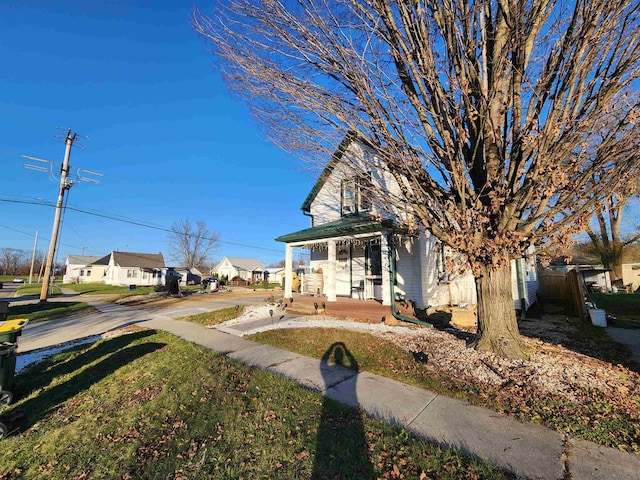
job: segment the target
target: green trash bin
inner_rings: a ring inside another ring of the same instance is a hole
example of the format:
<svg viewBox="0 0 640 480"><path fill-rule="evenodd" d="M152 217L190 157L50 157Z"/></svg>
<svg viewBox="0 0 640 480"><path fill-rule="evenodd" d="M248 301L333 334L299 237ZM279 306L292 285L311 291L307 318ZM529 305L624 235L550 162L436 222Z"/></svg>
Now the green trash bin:
<svg viewBox="0 0 640 480"><path fill-rule="evenodd" d="M13 392L15 385L16 353L16 345L12 343L0 343L0 405L7 405L11 403L13 399Z"/></svg>
<svg viewBox="0 0 640 480"><path fill-rule="evenodd" d="M0 321L0 343L6 342L16 344L16 347L18 342L18 338L22 333L22 329L28 324L29 320L25 318L17 319L2 321Z"/></svg>

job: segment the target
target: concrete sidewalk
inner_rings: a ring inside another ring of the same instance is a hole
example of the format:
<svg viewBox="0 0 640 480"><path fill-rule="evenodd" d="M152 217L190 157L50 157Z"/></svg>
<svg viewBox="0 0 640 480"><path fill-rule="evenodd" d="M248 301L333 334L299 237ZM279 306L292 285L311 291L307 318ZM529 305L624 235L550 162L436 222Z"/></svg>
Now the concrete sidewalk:
<svg viewBox="0 0 640 480"><path fill-rule="evenodd" d="M242 338L244 331L270 319L253 319L245 325L237 324L225 331L175 320L176 312L143 312L126 307L97 302L93 305L110 318L108 325L125 324L135 322L147 327L167 331L186 340L216 351L234 360L281 375L342 403L360 407L369 414L401 426L426 439L448 448L456 448L511 471L522 477L541 479L621 479L630 480L640 478L640 456L625 453L581 440L570 439L557 432L536 425L520 423L489 410L477 407L393 380L366 372L356 373L350 370L284 350L256 343ZM19 350L29 349L30 335L26 330ZM57 343L54 336L50 340L52 345ZM68 339L74 335L68 333L63 337Z"/></svg>

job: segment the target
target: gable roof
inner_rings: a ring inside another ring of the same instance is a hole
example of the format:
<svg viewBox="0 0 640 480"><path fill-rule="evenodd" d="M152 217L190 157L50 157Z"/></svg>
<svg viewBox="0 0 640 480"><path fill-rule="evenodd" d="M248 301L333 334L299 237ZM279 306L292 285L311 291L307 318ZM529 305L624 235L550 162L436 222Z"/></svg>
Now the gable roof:
<svg viewBox="0 0 640 480"><path fill-rule="evenodd" d="M111 256L111 254L109 254L99 258L91 264L94 265L100 265L107 266L109 263Z"/></svg>
<svg viewBox="0 0 640 480"><path fill-rule="evenodd" d="M258 260L253 258L233 257L226 257L213 269L216 270L220 266L225 259L229 261L236 269L248 271L252 272L255 271L262 271L262 263Z"/></svg>
<svg viewBox="0 0 640 480"><path fill-rule="evenodd" d="M345 136L332 156L304 201L302 205L301 210L305 212L310 212L311 205L326 182L329 178L335 167L339 163L348 147L358 138L354 131L349 131Z"/></svg>
<svg viewBox="0 0 640 480"><path fill-rule="evenodd" d="M155 254L143 253L123 252L115 251L111 254L114 264L120 267L136 267L144 269L165 268L164 259L162 253Z"/></svg>
<svg viewBox="0 0 640 480"><path fill-rule="evenodd" d="M98 256L92 256L72 255L67 256L67 264L80 265L88 265L94 263L102 257Z"/></svg>

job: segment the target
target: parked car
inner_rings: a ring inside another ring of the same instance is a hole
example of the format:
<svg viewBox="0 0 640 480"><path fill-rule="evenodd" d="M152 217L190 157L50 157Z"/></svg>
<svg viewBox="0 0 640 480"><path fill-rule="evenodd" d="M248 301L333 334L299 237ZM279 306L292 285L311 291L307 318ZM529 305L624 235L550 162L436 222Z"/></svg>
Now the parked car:
<svg viewBox="0 0 640 480"><path fill-rule="evenodd" d="M12 281L12 283L24 283L25 281L24 279L20 278L14 278Z"/></svg>

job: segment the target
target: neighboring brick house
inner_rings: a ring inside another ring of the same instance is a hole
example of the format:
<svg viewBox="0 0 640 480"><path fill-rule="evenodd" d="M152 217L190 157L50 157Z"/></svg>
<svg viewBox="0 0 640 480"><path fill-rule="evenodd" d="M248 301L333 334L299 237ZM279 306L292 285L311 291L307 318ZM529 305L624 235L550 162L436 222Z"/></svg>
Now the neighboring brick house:
<svg viewBox="0 0 640 480"><path fill-rule="evenodd" d="M398 299L411 300L417 308L450 304L476 304L475 278L469 273L453 275L445 269L445 258L453 253L427 230L408 231L402 213L377 198L369 198L367 185L375 184L378 190L382 184L390 196L399 195L397 183L385 170L381 163L365 145L347 136L332 157L302 205L303 214L311 217L311 228L278 237L277 241L286 243L285 273L285 297L291 296L293 248L305 248L311 251L310 270L316 274L309 277L307 284L314 280L314 287L308 291L315 293L316 288L332 302L339 296L379 300L386 306ZM535 301L537 288L537 276L535 259L532 248L528 258L512 261L514 306L519 309L523 300L527 307Z"/></svg>

